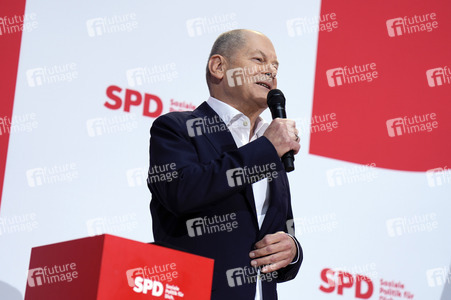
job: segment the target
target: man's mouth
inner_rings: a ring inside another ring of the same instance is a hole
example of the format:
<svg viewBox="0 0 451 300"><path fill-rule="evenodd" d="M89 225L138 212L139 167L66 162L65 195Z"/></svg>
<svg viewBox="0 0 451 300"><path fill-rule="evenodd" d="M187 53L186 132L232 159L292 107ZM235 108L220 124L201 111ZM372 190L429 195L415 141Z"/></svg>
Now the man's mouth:
<svg viewBox="0 0 451 300"><path fill-rule="evenodd" d="M271 90L271 86L269 84L261 82L259 82L255 83L266 88L269 90Z"/></svg>

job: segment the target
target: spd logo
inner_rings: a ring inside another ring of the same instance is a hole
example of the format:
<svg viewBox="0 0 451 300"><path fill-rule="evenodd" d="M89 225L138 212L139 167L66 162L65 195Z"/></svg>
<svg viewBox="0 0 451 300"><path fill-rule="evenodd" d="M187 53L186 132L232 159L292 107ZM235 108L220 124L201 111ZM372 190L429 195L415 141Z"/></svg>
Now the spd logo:
<svg viewBox="0 0 451 300"><path fill-rule="evenodd" d="M335 271L328 268L324 268L321 273L321 278L324 283L318 288L325 293L333 293L336 291L338 295L344 295L345 289L350 289L345 293L349 295L353 292L351 290L355 285L355 298L360 299L368 299L372 296L374 288L373 283L370 278L365 276L356 274L355 276L349 273L340 271Z"/></svg>
<svg viewBox="0 0 451 300"><path fill-rule="evenodd" d="M161 99L157 95L151 94L146 93L142 94L138 91L133 90L129 89L125 89L125 93L122 97L121 93L123 89L115 85L111 85L106 89L106 94L109 99L103 104L108 108L113 110L122 109L126 112L130 112L132 106L143 106L143 116L154 118L158 117L162 113L163 109L163 104Z"/></svg>
<svg viewBox="0 0 451 300"><path fill-rule="evenodd" d="M139 277L135 277L133 290L137 293L147 294L149 290L150 291L151 291L152 296L156 296L157 297L162 296L162 295L164 291L163 285L161 282L148 279L144 278L137 276Z"/></svg>

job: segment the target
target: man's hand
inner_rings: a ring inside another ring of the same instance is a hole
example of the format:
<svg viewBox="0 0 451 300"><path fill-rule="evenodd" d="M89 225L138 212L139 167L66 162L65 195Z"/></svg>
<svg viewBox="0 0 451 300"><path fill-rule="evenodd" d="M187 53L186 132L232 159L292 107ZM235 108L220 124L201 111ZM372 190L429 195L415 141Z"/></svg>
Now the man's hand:
<svg viewBox="0 0 451 300"><path fill-rule="evenodd" d="M300 147L299 141L298 132L295 121L289 119L285 119L275 118L271 123L265 131L264 135L273 145L276 149L279 157L282 157L283 155L291 150L293 150L296 155L299 151Z"/></svg>
<svg viewBox="0 0 451 300"><path fill-rule="evenodd" d="M272 234L268 234L261 240L255 244L255 250L251 251L249 255L252 258L251 265L255 267L267 265L261 269L261 272L266 273L272 272L285 267L293 261L297 254L297 248L293 239L289 235L282 231Z"/></svg>

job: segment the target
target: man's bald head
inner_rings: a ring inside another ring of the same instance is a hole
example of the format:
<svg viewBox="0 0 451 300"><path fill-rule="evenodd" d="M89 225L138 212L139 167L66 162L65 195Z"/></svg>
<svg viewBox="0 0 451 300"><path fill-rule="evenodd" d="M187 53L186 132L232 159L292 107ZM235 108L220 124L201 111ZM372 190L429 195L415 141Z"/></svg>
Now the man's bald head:
<svg viewBox="0 0 451 300"><path fill-rule="evenodd" d="M208 60L209 61L212 56L218 54L222 56L231 61L234 53L246 45L247 37L249 33L259 33L251 30L243 29L236 29L229 31L223 33L217 38L212 47ZM207 84L210 89L210 83L212 79L207 62L206 74Z"/></svg>

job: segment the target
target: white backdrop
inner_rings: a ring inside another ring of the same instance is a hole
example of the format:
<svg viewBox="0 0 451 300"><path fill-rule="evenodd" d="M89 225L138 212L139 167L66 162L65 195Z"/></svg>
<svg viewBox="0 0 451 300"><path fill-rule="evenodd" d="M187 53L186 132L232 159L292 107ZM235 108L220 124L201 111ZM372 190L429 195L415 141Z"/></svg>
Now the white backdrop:
<svg viewBox="0 0 451 300"><path fill-rule="evenodd" d="M305 17L314 23L320 11L320 1L247 2L232 0L225 3L202 1L116 1L44 1L28 0L25 15L34 15L35 25L23 33L16 92L1 211L0 236L0 281L24 294L31 247L103 233L108 233L144 242L153 241L149 209L150 195L145 182L148 165L149 130L154 118L143 115L143 105L133 106L125 113L123 104L119 109L109 109L103 103L114 103L107 95L106 89L114 84L123 91L113 93L124 100L125 89L160 97L164 113L185 106L197 106L209 97L205 81L205 65L212 43L221 32L235 28L248 28L263 32L273 41L280 61L279 86L286 96L288 116L296 120L301 132L301 150L295 161L296 171L289 174L297 234L304 250L304 262L295 280L279 285L279 299L355 299L355 285L338 296L337 289L330 293L321 292L320 286L330 287L320 276L325 267L370 277L375 288L370 299L381 299L381 280L401 284L405 287L392 289L413 294L415 299L451 299L449 288L449 270L451 254L451 177L427 177L425 173L395 171L362 166L309 154L309 122L312 106L317 40L317 32L293 32L289 20ZM153 100L150 112L158 108ZM264 112L265 119L270 120L269 112Z"/></svg>

